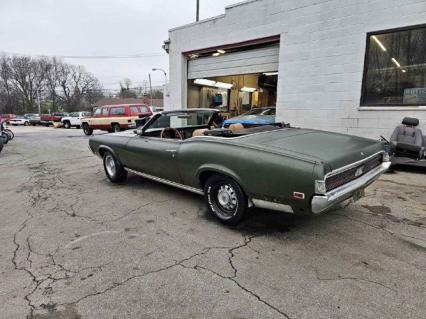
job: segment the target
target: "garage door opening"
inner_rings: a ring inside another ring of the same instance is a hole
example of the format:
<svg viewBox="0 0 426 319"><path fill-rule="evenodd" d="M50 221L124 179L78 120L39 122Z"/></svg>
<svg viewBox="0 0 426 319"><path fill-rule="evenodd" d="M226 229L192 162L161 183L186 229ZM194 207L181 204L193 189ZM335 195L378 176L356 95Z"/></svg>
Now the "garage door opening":
<svg viewBox="0 0 426 319"><path fill-rule="evenodd" d="M276 106L277 96L279 53L279 38L274 37L266 43L261 40L255 40L243 46L230 45L185 53L188 60L187 107L192 108L217 108L233 117L259 107Z"/></svg>
<svg viewBox="0 0 426 319"><path fill-rule="evenodd" d="M222 76L188 80L188 108L194 108L198 107L205 108L216 108L232 116L238 115L246 112L254 108L272 106L276 106L277 94L278 71L272 72L249 74L226 76Z"/></svg>

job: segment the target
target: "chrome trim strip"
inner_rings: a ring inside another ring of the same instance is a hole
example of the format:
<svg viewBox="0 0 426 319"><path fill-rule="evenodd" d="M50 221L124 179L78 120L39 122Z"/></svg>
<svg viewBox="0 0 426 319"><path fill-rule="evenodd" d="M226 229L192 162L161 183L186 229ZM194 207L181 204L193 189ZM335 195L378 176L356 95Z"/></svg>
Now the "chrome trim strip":
<svg viewBox="0 0 426 319"><path fill-rule="evenodd" d="M141 176L145 178L171 186L178 188L195 193L200 195L204 195L204 191L200 189L181 184L179 183L164 179L154 176L144 173L127 168L124 168L128 171Z"/></svg>
<svg viewBox="0 0 426 319"><path fill-rule="evenodd" d="M347 165L334 170L328 173L324 176L324 181L329 177L340 173L350 169L354 167L358 166L363 163L371 159L380 154L384 154L385 153L384 151L380 151L366 158L361 160Z"/></svg>
<svg viewBox="0 0 426 319"><path fill-rule="evenodd" d="M268 209L276 211L280 211L288 213L294 213L294 212L291 206L283 204L267 201L253 198L252 201L255 207L266 209Z"/></svg>
<svg viewBox="0 0 426 319"><path fill-rule="evenodd" d="M391 166L391 162L383 162L381 165L372 170L358 178L333 190L332 190L324 195L314 195L311 204L311 209L314 214L318 214L323 212L335 205L353 196L353 193L358 190L366 187L379 177Z"/></svg>

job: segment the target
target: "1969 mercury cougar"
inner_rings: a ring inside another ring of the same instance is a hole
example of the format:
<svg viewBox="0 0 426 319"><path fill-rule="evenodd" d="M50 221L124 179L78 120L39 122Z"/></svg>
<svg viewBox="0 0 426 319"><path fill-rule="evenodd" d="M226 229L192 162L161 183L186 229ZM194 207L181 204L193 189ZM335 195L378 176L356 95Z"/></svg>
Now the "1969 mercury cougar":
<svg viewBox="0 0 426 319"><path fill-rule="evenodd" d="M286 127L280 124L247 129L238 126L227 129L221 128L221 118L216 110L206 109L190 109L186 110L163 112L155 115L143 126L137 130L91 137L89 143L90 148L94 153L102 158L106 174L110 181L116 183L125 181L128 171L153 180L204 195L210 212L224 224L235 225L241 220L248 207L257 207L297 214L310 213L316 214L324 212L341 202L351 198L356 200L363 196L364 189L389 168L390 164L381 142L358 137L322 131Z"/></svg>

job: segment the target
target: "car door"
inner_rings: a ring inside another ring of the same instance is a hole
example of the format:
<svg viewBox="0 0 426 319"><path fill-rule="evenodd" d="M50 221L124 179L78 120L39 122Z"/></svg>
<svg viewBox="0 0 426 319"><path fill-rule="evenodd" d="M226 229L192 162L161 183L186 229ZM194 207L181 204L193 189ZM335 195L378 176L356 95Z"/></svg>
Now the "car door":
<svg viewBox="0 0 426 319"><path fill-rule="evenodd" d="M178 183L182 182L180 176L177 163L179 155L179 148L182 142L181 140L156 138L156 137L141 136L137 135L128 142L126 152L127 156L126 157L127 166L141 172L157 177Z"/></svg>
<svg viewBox="0 0 426 319"><path fill-rule="evenodd" d="M70 116L70 122L72 126L80 125L79 117L79 113L72 113L68 116Z"/></svg>

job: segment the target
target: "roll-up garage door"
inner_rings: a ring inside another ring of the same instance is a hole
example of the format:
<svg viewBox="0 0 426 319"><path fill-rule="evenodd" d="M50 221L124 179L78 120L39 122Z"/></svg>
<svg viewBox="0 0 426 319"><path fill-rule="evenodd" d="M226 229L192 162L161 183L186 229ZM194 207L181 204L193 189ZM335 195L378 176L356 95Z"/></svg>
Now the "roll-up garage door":
<svg viewBox="0 0 426 319"><path fill-rule="evenodd" d="M226 53L222 55L215 57L214 56L204 57L188 61L188 79L205 78L220 76L225 76L243 74L257 73L274 71L278 71L279 57L279 44L253 49L243 51Z"/></svg>

